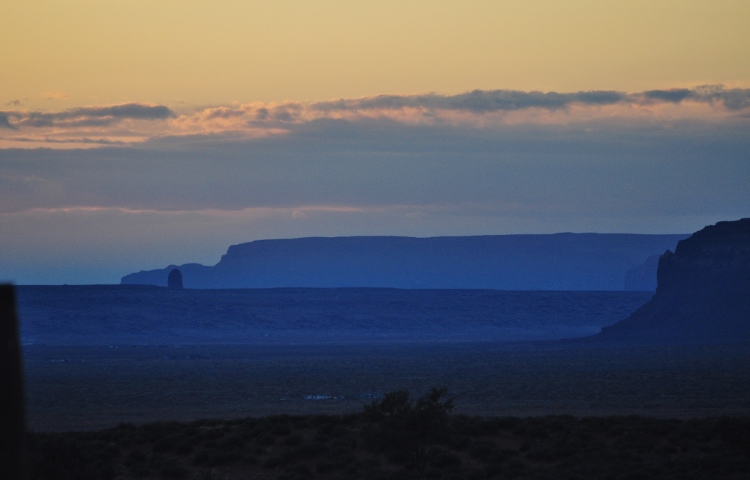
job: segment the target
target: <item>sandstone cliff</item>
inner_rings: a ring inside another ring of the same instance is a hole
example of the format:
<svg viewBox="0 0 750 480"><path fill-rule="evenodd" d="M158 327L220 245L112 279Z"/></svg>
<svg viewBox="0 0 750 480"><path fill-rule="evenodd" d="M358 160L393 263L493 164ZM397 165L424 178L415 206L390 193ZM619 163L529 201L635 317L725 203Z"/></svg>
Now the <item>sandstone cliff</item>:
<svg viewBox="0 0 750 480"><path fill-rule="evenodd" d="M713 343L750 343L750 217L736 221L722 222L706 227L688 238L679 242L674 252L668 251L661 256L658 263L656 292L653 298L626 319L602 330L594 339L615 342L655 343L670 342Z"/></svg>

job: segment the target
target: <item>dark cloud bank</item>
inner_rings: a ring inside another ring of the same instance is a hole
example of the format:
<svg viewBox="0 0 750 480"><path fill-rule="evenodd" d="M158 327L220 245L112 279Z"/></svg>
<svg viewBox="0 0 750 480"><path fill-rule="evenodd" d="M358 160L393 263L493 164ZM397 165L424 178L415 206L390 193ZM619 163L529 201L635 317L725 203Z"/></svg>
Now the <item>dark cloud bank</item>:
<svg viewBox="0 0 750 480"><path fill-rule="evenodd" d="M125 104L100 107L86 107L71 109L53 113L34 111L22 111L0 112L0 127L12 128L23 127L49 127L59 125L71 127L100 126L108 126L125 119L144 120L162 120L175 116L170 108L160 105L150 105L138 103ZM13 124L8 123L10 117L14 120Z"/></svg>
<svg viewBox="0 0 750 480"><path fill-rule="evenodd" d="M721 85L705 86L687 89L652 90L639 93L630 93L615 91L583 91L571 93L501 90L476 90L471 92L450 96L434 94L406 96L392 95L384 95L359 99L343 100L314 103L311 108L321 111L383 109L420 108L448 110L459 110L480 113L500 111L511 111L535 108L553 110L562 109L574 104L593 106L621 104L668 103L678 103L688 100L703 103L722 102L729 110L740 110L750 106L750 89L726 89Z"/></svg>
<svg viewBox="0 0 750 480"><path fill-rule="evenodd" d="M426 94L422 95L383 95L353 99L343 99L306 104L289 102L269 108L261 106L254 111L254 120L261 122L271 120L286 122L297 120L302 112L308 109L322 113L349 111L394 110L413 108L429 110L462 111L477 114L506 111L514 111L536 108L554 111L567 108L573 105L600 106L623 104L645 105L663 103L676 104L687 101L711 104L721 103L729 111L740 111L750 107L750 89L733 88L729 89L721 85L707 85L688 89L651 90L638 93L631 93L608 90L581 91L572 93L504 90L477 90L455 95ZM168 106L128 103L114 106L76 108L54 113L34 111L12 111L0 112L0 128L65 126L72 127L97 126L108 126L125 119L148 120L163 120L176 116ZM237 109L222 107L211 110L207 118L225 118L242 116L243 112Z"/></svg>

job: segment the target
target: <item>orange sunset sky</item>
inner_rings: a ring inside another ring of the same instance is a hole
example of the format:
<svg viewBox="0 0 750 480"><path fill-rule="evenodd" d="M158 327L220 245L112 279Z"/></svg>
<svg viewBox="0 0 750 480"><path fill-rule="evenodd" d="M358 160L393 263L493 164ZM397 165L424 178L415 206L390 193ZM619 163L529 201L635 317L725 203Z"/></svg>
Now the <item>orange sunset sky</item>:
<svg viewBox="0 0 750 480"><path fill-rule="evenodd" d="M379 1L27 0L3 5L0 29L0 279L24 283L114 283L131 271L189 262L215 263L228 245L256 239L346 235L461 235L579 231L687 234L708 224L750 215L750 3L745 0L683 1Z"/></svg>

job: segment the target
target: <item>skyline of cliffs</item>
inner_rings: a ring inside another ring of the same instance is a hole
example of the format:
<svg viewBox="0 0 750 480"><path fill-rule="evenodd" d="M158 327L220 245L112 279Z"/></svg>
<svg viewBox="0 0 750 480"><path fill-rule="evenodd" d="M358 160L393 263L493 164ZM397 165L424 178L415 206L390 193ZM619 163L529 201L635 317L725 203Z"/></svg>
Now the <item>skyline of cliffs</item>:
<svg viewBox="0 0 750 480"><path fill-rule="evenodd" d="M121 283L166 286L169 270L180 268L186 288L359 287L418 288L482 288L508 290L638 290L638 286L649 286L649 258L675 248L676 243L689 235L596 234L560 233L545 235L500 235L424 238L380 236L356 237L311 237L295 239L261 240L230 246L217 265L209 266L191 263L129 274L122 277Z"/></svg>
<svg viewBox="0 0 750 480"><path fill-rule="evenodd" d="M719 222L704 228L678 243L675 249L670 249L658 259L657 286L654 297L625 319L602 330L594 339L607 342L630 343L686 342L693 343L738 343L750 340L750 245L750 217L738 220Z"/></svg>

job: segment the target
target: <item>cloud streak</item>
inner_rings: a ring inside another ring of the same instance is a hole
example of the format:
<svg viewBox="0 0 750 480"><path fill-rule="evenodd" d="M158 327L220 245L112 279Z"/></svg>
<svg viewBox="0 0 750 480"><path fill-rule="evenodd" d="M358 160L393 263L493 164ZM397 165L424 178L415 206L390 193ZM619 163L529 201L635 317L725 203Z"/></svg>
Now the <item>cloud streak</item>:
<svg viewBox="0 0 750 480"><path fill-rule="evenodd" d="M170 108L162 105L151 105L140 103L128 103L117 105L94 107L84 107L66 110L60 112L14 111L0 113L6 117L14 120L13 126L17 128L30 127L97 127L113 125L123 120L163 120L175 116Z"/></svg>
<svg viewBox="0 0 750 480"><path fill-rule="evenodd" d="M532 108L555 110L566 108L572 104L593 105L613 105L624 101L629 97L625 93L613 91L591 91L570 93L544 92L527 92L507 90L493 90L489 91L475 90L467 93L450 96L433 94L408 96L386 95L359 99L319 102L311 105L312 110L323 111L338 111L381 110L412 108L432 110L463 111L480 114L489 112L522 110Z"/></svg>
<svg viewBox="0 0 750 480"><path fill-rule="evenodd" d="M726 89L720 85L708 85L689 89L652 90L643 92L642 95L647 101L664 102L678 104L682 102L690 101L698 103L716 104L720 104L730 111L738 111L746 109L750 107L750 89Z"/></svg>
<svg viewBox="0 0 750 480"><path fill-rule="evenodd" d="M697 120L743 121L750 113L750 89L732 88L715 85L646 91L633 93L608 90L583 91L570 93L504 90L477 90L455 95L426 94L416 95L381 95L368 97L315 102L263 102L205 107L179 113L167 106L136 103L107 106L84 107L57 112L25 111L20 110L0 112L0 129L20 131L17 137L7 135L0 139L0 147L16 146L22 148L47 144L55 149L73 145L88 149L98 145L137 143L168 136L217 135L238 138L256 138L285 134L308 123L323 120L354 122L376 119L385 119L409 125L436 125L443 124L485 128L499 128L514 124L564 124L607 121L667 122L690 119Z"/></svg>

